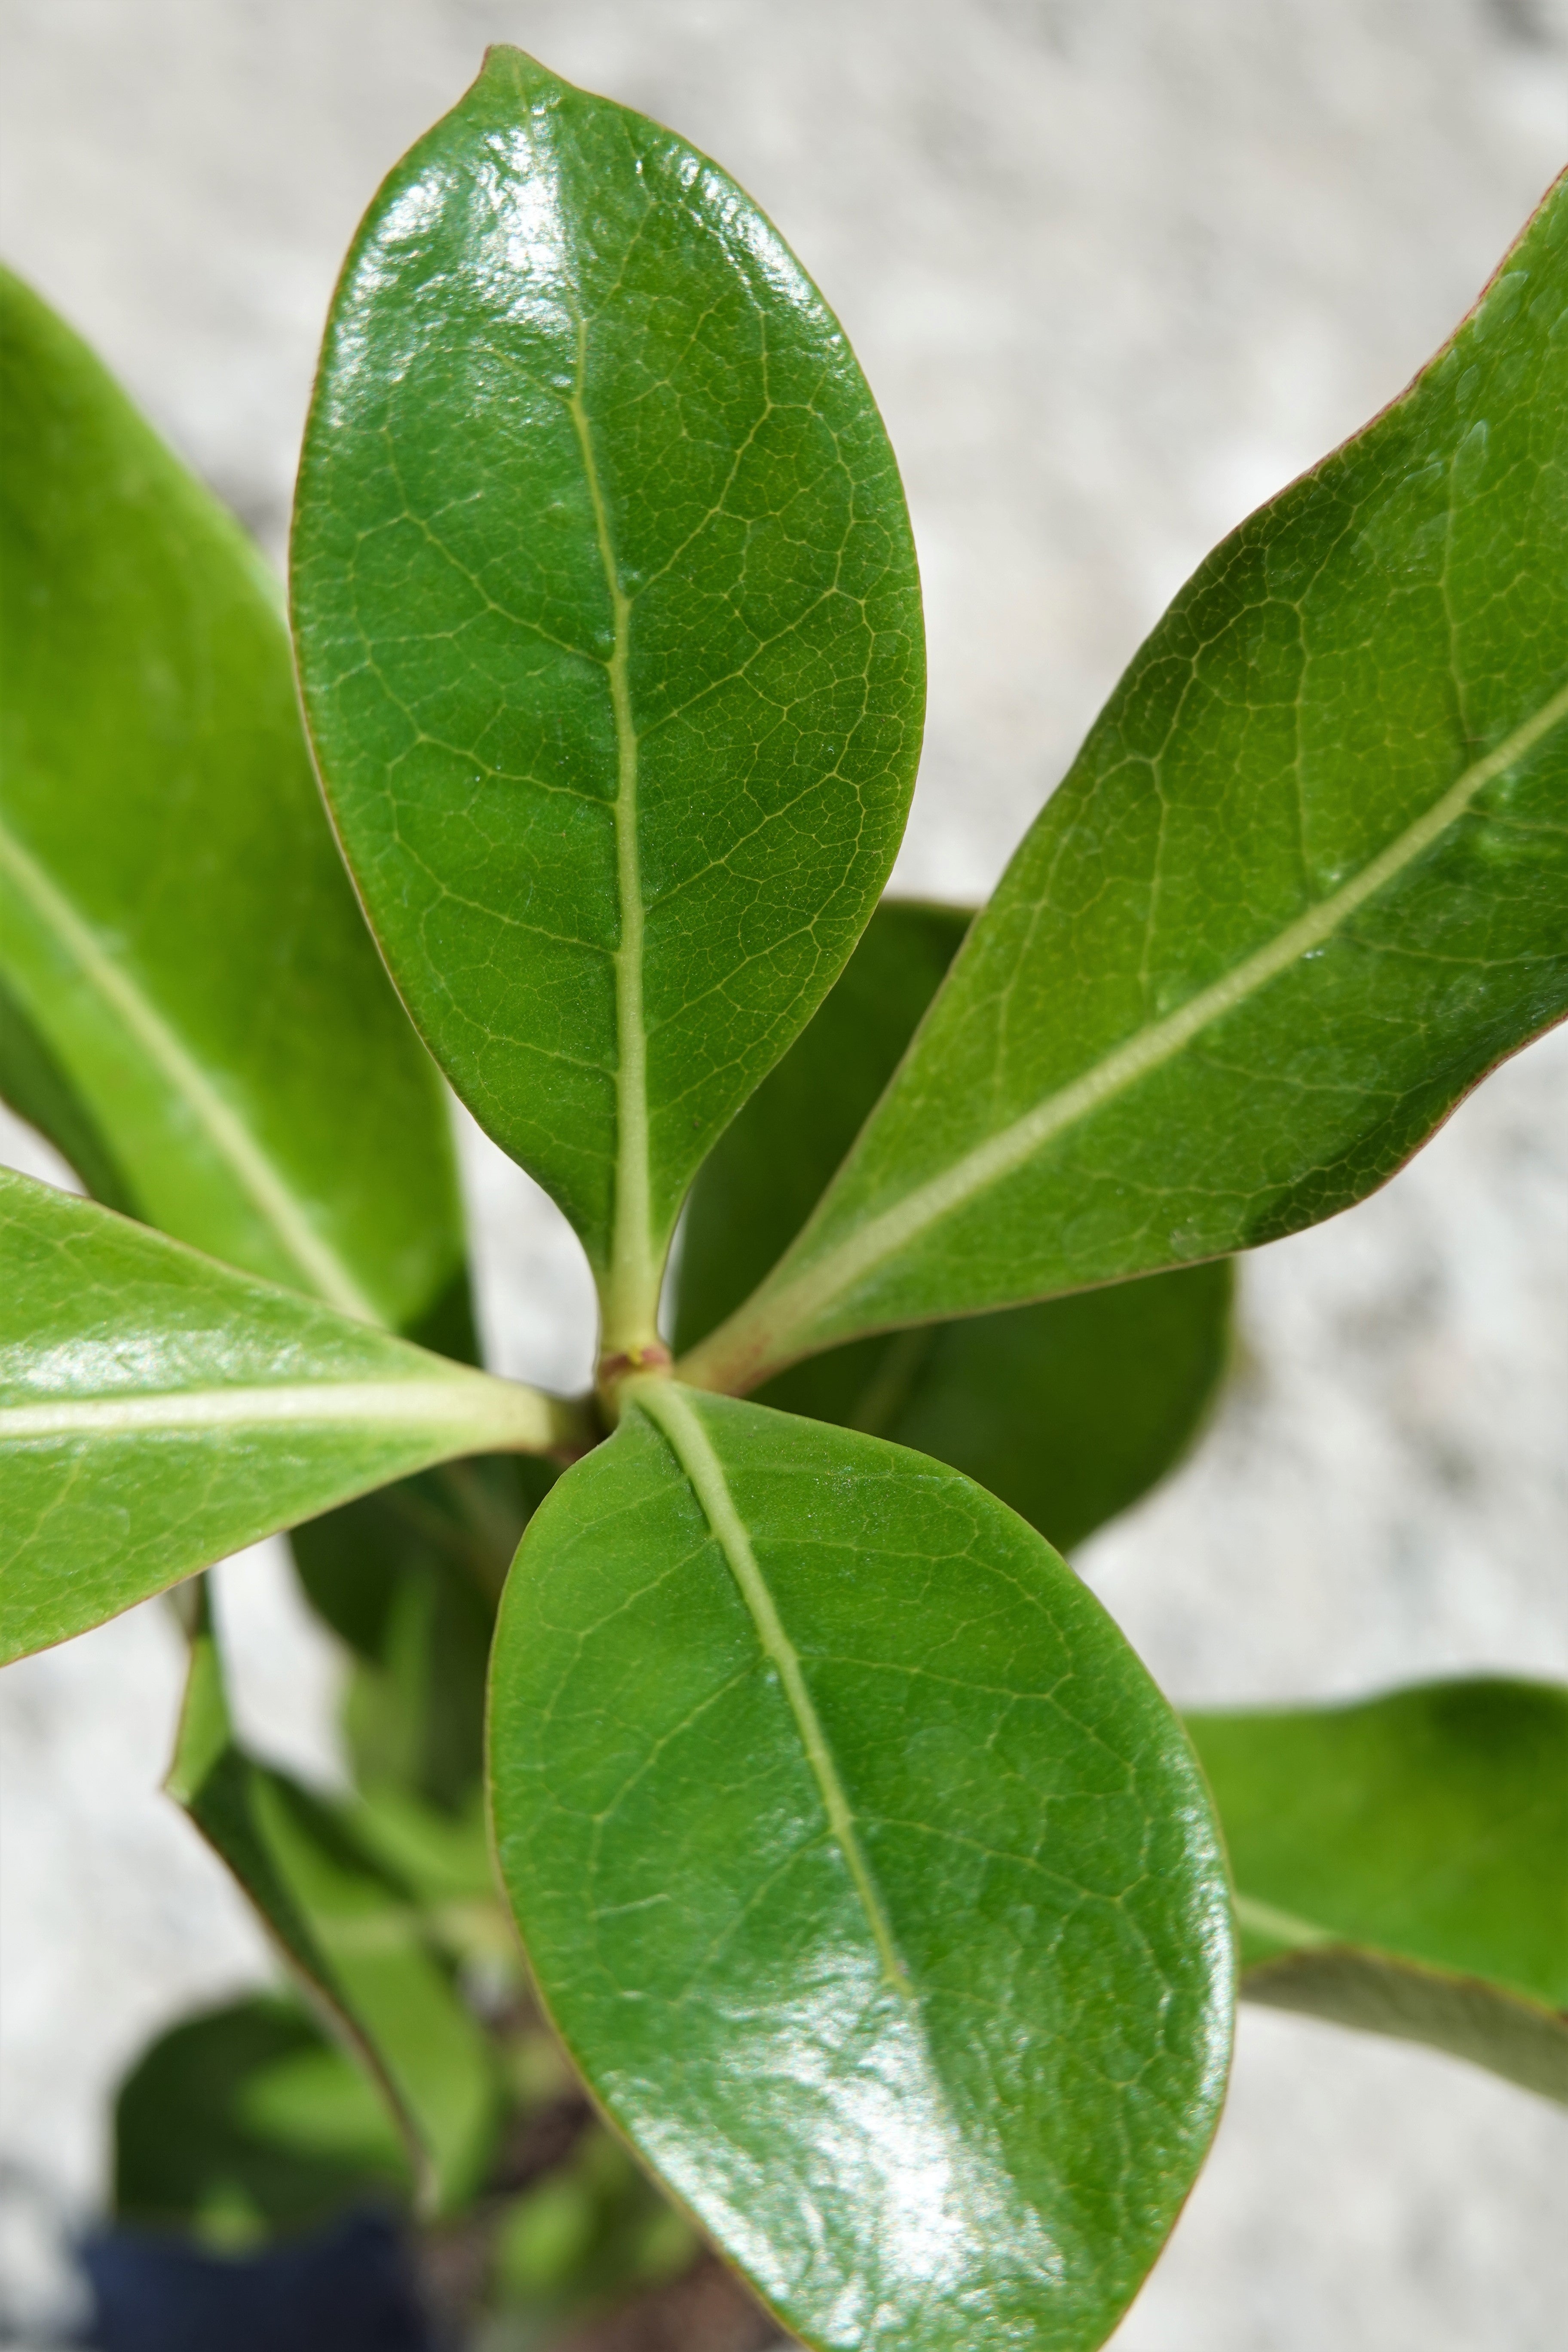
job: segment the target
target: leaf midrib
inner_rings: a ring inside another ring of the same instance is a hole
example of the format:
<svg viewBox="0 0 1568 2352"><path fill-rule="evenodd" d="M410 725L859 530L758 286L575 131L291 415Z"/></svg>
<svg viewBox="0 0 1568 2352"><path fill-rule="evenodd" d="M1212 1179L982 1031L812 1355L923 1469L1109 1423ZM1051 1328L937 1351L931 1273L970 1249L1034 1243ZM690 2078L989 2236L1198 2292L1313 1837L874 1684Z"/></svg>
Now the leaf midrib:
<svg viewBox="0 0 1568 2352"><path fill-rule="evenodd" d="M1283 929L1276 938L1172 1013L1130 1038L1087 1071L852 1234L810 1265L808 1225L789 1256L808 1261L806 1272L759 1290L753 1302L685 1360L681 1376L699 1385L742 1359L747 1335L765 1320L768 1342L763 1361L773 1366L852 1289L938 1223L1016 1171L1042 1146L1171 1059L1204 1030L1245 1003L1314 948L1325 944L1356 911L1432 846L1486 786L1511 767L1568 716L1567 684L1492 751L1468 768L1428 809L1345 884Z"/></svg>
<svg viewBox="0 0 1568 2352"><path fill-rule="evenodd" d="M108 953L63 891L7 826L0 820L0 863L99 999L116 1017L179 1096L287 1256L300 1271L310 1289L357 1320L379 1324L384 1320L339 1255L322 1239L282 1175L126 969Z"/></svg>
<svg viewBox="0 0 1568 2352"><path fill-rule="evenodd" d="M777 1672L780 1685L794 1719L834 1838L841 1852L878 1950L884 1979L904 2002L913 2007L915 1996L861 1844L852 1808L801 1667L799 1657L785 1631L717 1454L700 1416L676 1382L656 1378L637 1381L627 1395L665 1436L691 1486L753 1621L763 1650Z"/></svg>
<svg viewBox="0 0 1568 2352"><path fill-rule="evenodd" d="M657 1339L658 1271L653 1263L646 1026L643 998L644 916L637 831L638 738L632 709L629 677L630 599L622 583L584 398L587 356L587 320L579 316L576 325L576 372L569 403L595 522L595 541L612 610L612 647L606 663L616 746L615 818L618 932L614 958L616 1018L616 1145L615 1201L603 1344L607 1353L621 1353Z"/></svg>
<svg viewBox="0 0 1568 2352"><path fill-rule="evenodd" d="M1331 1964L1355 1963L1391 1975L1399 1981L1460 1995L1472 2011L1478 1996L1512 2020L1546 2029L1557 2037L1568 2032L1568 2012L1547 1993L1497 1973L1488 1965L1468 1965L1420 1954L1362 1935L1324 1929L1237 1892L1232 1898L1238 1924L1283 1942L1280 1948L1265 1953L1241 1969L1237 1987L1239 1998L1275 2004L1280 2000L1279 1988L1301 1983L1294 1965L1320 1956ZM1524 2086L1562 2100L1565 2094L1503 2066L1494 2069ZM1465 2053L1489 2066L1494 2063L1473 2049Z"/></svg>
<svg viewBox="0 0 1568 2352"><path fill-rule="evenodd" d="M1429 1957L1377 1936L1325 1926L1237 1889L1233 1893L1233 1907L1238 1926L1267 1937L1283 1947L1252 1962L1242 1973L1242 1990L1252 1969L1268 1969L1305 1952L1351 1953L1427 1978L1480 1986L1498 1999L1530 2007L1556 2019L1563 2014L1543 1992L1497 1974L1489 1967Z"/></svg>
<svg viewBox="0 0 1568 2352"><path fill-rule="evenodd" d="M1237 1889L1233 1895L1233 1906L1238 1925L1293 1948L1317 1948L1357 1940Z"/></svg>
<svg viewBox="0 0 1568 2352"><path fill-rule="evenodd" d="M149 1433L308 1426L424 1427L460 1441L456 1451L475 1451L492 1444L515 1450L543 1451L558 1439L552 1401L521 1385L460 1371L441 1378L234 1386L66 1399L0 1407L0 1446L66 1437L109 1438Z"/></svg>

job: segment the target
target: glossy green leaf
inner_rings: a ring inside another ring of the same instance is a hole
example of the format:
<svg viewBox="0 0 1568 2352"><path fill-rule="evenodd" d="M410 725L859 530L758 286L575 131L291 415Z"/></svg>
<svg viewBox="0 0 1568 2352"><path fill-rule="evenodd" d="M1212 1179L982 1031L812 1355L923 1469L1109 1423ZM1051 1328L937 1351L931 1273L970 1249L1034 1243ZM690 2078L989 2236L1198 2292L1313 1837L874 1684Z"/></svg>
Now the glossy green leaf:
<svg viewBox="0 0 1568 2352"><path fill-rule="evenodd" d="M216 1640L205 1622L193 1641L190 1675L168 1789L233 1873L304 1985L370 2071L407 2143L424 2205L440 2211L462 2202L480 2183L500 2123L500 2086L489 2045L435 1952L409 1888L356 1840L342 1811L250 1757L234 1740Z"/></svg>
<svg viewBox="0 0 1568 2352"><path fill-rule="evenodd" d="M1434 1684L1333 1708L1194 1715L1187 1722L1218 1803L1234 1865L1246 1997L1436 2046L1568 2103L1568 1691L1535 1683L1489 1679Z"/></svg>
<svg viewBox="0 0 1568 2352"><path fill-rule="evenodd" d="M1 276L7 466L0 503L7 685L0 869L0 1087L61 1150L96 1197L247 1268L415 1328L422 1341L466 1360L460 1227L444 1105L432 1065L409 1029L353 900L309 764L276 590L235 525L173 458L84 347L26 289ZM452 1738L463 1735L470 1780L477 1771L486 1629L464 1677L465 1736L434 1696L454 1651L453 1608L441 1605L428 1696L427 1769L450 1773ZM315 1600L327 1601L343 1514L307 1534ZM511 1516L492 1580L497 1591L522 1521ZM399 1562L384 1555L374 1572L388 1590ZM400 1524L394 1488L383 1517Z"/></svg>
<svg viewBox="0 0 1568 2352"><path fill-rule="evenodd" d="M683 1192L710 1143L831 985L881 890L902 829L919 749L923 661L915 559L895 464L869 394L837 323L775 232L732 182L679 137L562 82L514 48L492 48L478 83L388 177L360 230L334 303L302 460L294 541L295 624L309 723L342 840L378 936L416 1023L479 1121L554 1194L583 1236L604 1292L610 1349L652 1343L659 1271Z"/></svg>
<svg viewBox="0 0 1568 2352"><path fill-rule="evenodd" d="M121 2084L115 2102L113 2195L117 2220L145 2227L183 2230L222 2250L236 2251L272 2231L316 2225L354 2204L406 2192L410 2176L403 2140L363 2068L296 2001L260 1994L179 2022L143 2053Z"/></svg>
<svg viewBox="0 0 1568 2352"><path fill-rule="evenodd" d="M1140 1496L1185 1450L1227 1361L1231 1274L1223 1261L1036 1306L851 1343L794 1366L761 1389L758 1402L902 1443L964 1471L1067 1549ZM745 1299L795 1238L887 1082L973 919L956 908L883 901L826 1003L719 1142L693 1186L679 1261L676 1348L689 1349Z"/></svg>
<svg viewBox="0 0 1568 2352"><path fill-rule="evenodd" d="M923 2352L995 2352L1100 2345L1153 2258L1203 2158L1225 2085L1231 1992L1228 1888L1207 1797L1179 1725L1099 1605L1033 1529L963 1477L885 1443L647 1379L632 1384L618 1433L561 1479L526 1534L502 1601L491 1680L490 1762L498 1858L540 1988L567 2046L619 2126L793 2330L812 2347L918 2344Z"/></svg>
<svg viewBox="0 0 1568 2352"><path fill-rule="evenodd" d="M821 1209L766 1290L687 1368L707 1386L742 1385L836 1337L1066 1291L1264 1242L1340 1211L1386 1180L1489 1067L1568 1011L1568 177L1549 196L1471 317L1403 398L1235 532L1199 569L1139 654L967 941L908 1060Z"/></svg>
<svg viewBox="0 0 1568 2352"><path fill-rule="evenodd" d="M289 647L275 586L236 524L174 459L82 343L25 287L0 272L0 383L5 450L0 478L0 1089L54 1140L100 1198L249 1272L320 1295L345 1311L402 1326L416 1322L461 1274L462 1244L447 1118L437 1076L388 984L326 823L298 714Z"/></svg>
<svg viewBox="0 0 1568 2352"><path fill-rule="evenodd" d="M0 1172L0 1661L77 1634L259 1537L432 1462L498 1446L542 1450L568 1440L572 1412L528 1388L461 1367L296 1294L241 1275L116 1214L3 1169Z"/></svg>

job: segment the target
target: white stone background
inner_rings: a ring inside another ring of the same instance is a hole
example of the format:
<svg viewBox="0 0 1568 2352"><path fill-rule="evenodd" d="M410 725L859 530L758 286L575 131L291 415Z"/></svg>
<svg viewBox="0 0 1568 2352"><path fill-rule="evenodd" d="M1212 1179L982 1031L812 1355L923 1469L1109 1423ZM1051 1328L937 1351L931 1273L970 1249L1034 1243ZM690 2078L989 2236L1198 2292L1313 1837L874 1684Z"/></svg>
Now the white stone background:
<svg viewBox="0 0 1568 2352"><path fill-rule="evenodd" d="M93 341L186 457L279 553L313 353L339 257L381 173L470 79L487 39L519 41L567 74L673 123L722 160L771 211L840 312L881 400L907 479L926 581L932 672L928 750L900 881L954 898L985 891L1161 604L1219 533L1396 392L1469 302L1568 148L1568 9L1562 0L8 0L0 193L7 255ZM1205 1449L1154 1497L1087 1549L1080 1565L1174 1696L1192 1703L1352 1695L1426 1675L1485 1668L1568 1675L1568 1034L1503 1069L1384 1193L1332 1224L1261 1253L1245 1268L1242 1363ZM1568 2324L1568 2133L1557 2111L1456 2062L1264 2012L1244 2012L1231 2100L1211 2166L1116 2347L1137 2352L1556 2352ZM116 2074L163 2021L265 1974L261 1941L216 1866L158 1793L180 1676L175 1633L157 1603L7 1675L4 1689L5 1944L0 2333L41 2335L52 2288L33 2214L87 2215L104 2189L106 2096ZM564 1381L586 1364L569 1327L586 1293L574 1246L524 1179L468 1139L487 1324L500 1368ZM333 1662L267 1546L221 1573L251 1736L304 1769L331 1774ZM5 1155L47 1166L14 1127Z"/></svg>

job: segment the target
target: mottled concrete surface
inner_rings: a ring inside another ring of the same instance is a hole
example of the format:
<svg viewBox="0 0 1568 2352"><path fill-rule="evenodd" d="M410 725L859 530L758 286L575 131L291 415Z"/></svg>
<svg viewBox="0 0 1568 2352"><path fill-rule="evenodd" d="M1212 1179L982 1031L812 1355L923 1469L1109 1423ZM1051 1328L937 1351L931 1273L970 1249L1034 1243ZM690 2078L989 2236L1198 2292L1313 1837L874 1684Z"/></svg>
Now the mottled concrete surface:
<svg viewBox="0 0 1568 2352"><path fill-rule="evenodd" d="M774 213L841 313L883 403L909 482L927 584L933 671L929 750L900 881L952 898L984 890L1161 603L1220 531L1397 390L1469 300L1568 146L1568 12L1555 0L9 0L0 173L7 253L99 345L178 445L277 551L315 342L337 260L376 177L503 37L678 125L722 158ZM1376 1202L1250 1262L1243 1291L1244 1360L1206 1445L1159 1496L1091 1547L1081 1564L1164 1682L1184 1700L1330 1696L1478 1665L1568 1675L1568 1037L1503 1070ZM1128 2352L1555 2352L1568 2300L1568 2133L1560 2116L1484 2075L1422 2053L1251 2013L1215 2160L1117 2345ZM48 2297L37 2212L87 2210L102 2187L105 2085L157 2023L263 1972L261 1944L216 1869L157 1794L178 1681L174 1633L155 1606L8 1675L5 1687L4 2175L12 2193L0 2248L13 2326ZM582 1270L551 1212L485 1145L470 1142L489 1334L505 1367L567 1379ZM255 1735L316 1771L330 1771L332 1664L267 1547L222 1574Z"/></svg>

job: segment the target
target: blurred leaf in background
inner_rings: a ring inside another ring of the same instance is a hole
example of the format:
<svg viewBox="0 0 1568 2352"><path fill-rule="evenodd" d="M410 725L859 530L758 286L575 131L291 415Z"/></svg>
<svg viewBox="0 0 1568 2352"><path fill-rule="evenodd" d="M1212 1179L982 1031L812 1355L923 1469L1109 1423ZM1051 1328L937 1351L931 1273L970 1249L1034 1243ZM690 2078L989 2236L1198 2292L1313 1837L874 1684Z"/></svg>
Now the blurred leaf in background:
<svg viewBox="0 0 1568 2352"><path fill-rule="evenodd" d="M147 2227L184 2229L215 2250L238 2252L272 2233L316 2225L376 2195L401 2206L412 2193L413 2180L402 2137L361 2065L328 2036L298 2000L279 1995L259 1994L180 2022L146 2049L121 2086L115 2106L113 2208L119 2221Z"/></svg>
<svg viewBox="0 0 1568 2352"><path fill-rule="evenodd" d="M1195 1714L1186 1719L1220 1810L1235 1875L1246 1998L1444 2049L1568 2105L1568 1689L1501 1677L1433 1684L1338 1706Z"/></svg>
<svg viewBox="0 0 1568 2352"><path fill-rule="evenodd" d="M190 1675L169 1790L234 1873L289 1962L333 2017L381 2093L407 2146L420 2205L426 2211L449 2210L473 2195L484 2179L501 2120L500 2084L492 2047L461 1997L427 1927L413 1888L356 1836L351 1813L249 1756L234 1739L216 1637L204 1622L193 1639Z"/></svg>

